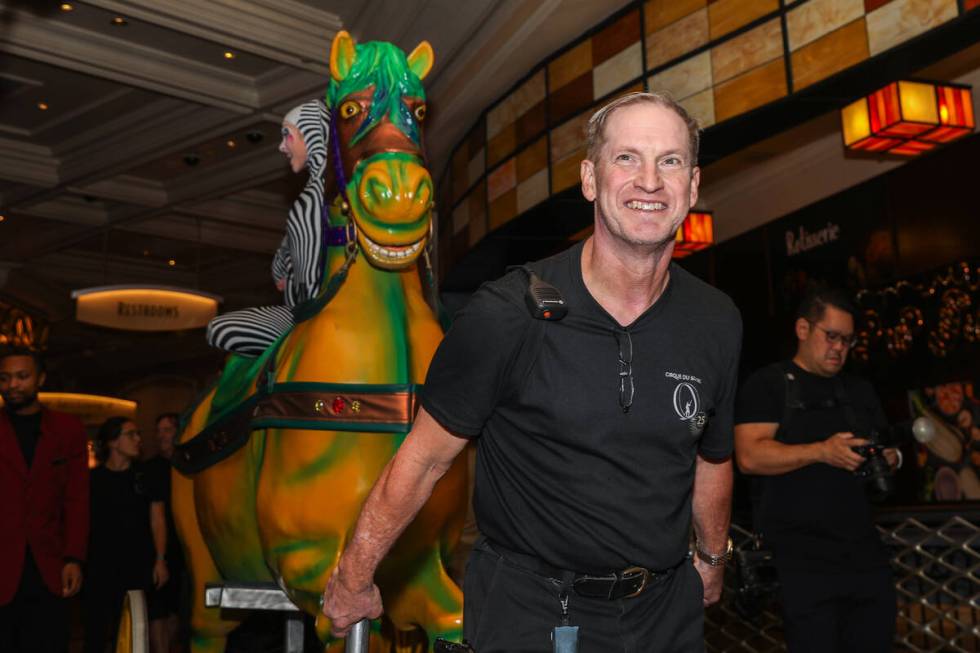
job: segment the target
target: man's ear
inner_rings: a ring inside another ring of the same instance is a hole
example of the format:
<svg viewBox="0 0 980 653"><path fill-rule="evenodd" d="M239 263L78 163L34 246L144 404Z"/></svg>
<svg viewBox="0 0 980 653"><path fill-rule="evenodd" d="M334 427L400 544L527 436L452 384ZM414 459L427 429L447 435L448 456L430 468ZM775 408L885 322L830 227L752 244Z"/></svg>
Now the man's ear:
<svg viewBox="0 0 980 653"><path fill-rule="evenodd" d="M795 330L798 340L802 341L807 339L811 331L810 323L805 318L801 317L796 320L795 326Z"/></svg>
<svg viewBox="0 0 980 653"><path fill-rule="evenodd" d="M596 190L595 163L588 159L584 159L580 164L580 171L582 194L589 202L595 201L597 194Z"/></svg>
<svg viewBox="0 0 980 653"><path fill-rule="evenodd" d="M696 205L699 195L699 188L701 177L701 171L699 167L695 166L692 171L692 175L690 193L690 206L693 207Z"/></svg>

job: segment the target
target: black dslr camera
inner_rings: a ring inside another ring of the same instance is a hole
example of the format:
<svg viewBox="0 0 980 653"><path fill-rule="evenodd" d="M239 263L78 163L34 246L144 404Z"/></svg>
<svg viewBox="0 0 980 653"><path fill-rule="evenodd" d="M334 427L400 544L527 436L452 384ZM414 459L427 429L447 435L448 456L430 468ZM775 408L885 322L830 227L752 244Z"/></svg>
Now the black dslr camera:
<svg viewBox="0 0 980 653"><path fill-rule="evenodd" d="M892 439L895 428L890 428L883 432L873 430L867 435L868 444L852 448L856 452L867 460L853 473L864 479L867 492L872 501L883 501L895 492L895 483L892 470L883 453L884 449L897 446L902 442Z"/></svg>
<svg viewBox="0 0 980 653"><path fill-rule="evenodd" d="M914 440L926 445L935 435L935 425L928 417L919 417L913 421L909 421L890 426L883 431L871 430L867 437L869 444L852 448L856 452L865 457L865 462L855 471L856 475L864 479L867 492L872 501L883 501L895 492L895 483L892 470L882 452L887 448L896 448Z"/></svg>

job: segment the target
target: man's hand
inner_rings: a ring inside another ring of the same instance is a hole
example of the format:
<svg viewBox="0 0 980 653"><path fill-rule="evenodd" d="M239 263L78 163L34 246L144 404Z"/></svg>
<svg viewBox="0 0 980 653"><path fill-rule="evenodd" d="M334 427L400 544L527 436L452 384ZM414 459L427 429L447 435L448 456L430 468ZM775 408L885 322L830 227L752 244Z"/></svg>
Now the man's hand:
<svg viewBox="0 0 980 653"><path fill-rule="evenodd" d="M704 591L703 606L707 607L717 602L721 596L725 566L712 566L703 561L695 553L694 560L694 565L702 580Z"/></svg>
<svg viewBox="0 0 980 653"><path fill-rule="evenodd" d="M855 437L853 433L847 432L842 432L833 435L822 443L822 454L821 458L824 463L853 472L865 462L865 458L853 450L854 447L862 446L868 444L868 440Z"/></svg>
<svg viewBox="0 0 980 653"><path fill-rule="evenodd" d="M159 589L166 584L170 577L169 571L165 559L157 559L154 565L152 577L153 577L154 588Z"/></svg>
<svg viewBox="0 0 980 653"><path fill-rule="evenodd" d="M896 448L885 448L882 452L892 471L894 471L898 468L900 461L900 451Z"/></svg>
<svg viewBox="0 0 980 653"><path fill-rule="evenodd" d="M78 593L81 588L82 582L82 571L80 565L76 562L68 562L63 566L62 573L62 597L67 598L73 596Z"/></svg>
<svg viewBox="0 0 980 653"><path fill-rule="evenodd" d="M329 579L324 591L323 598L322 612L331 622L331 634L336 637L345 637L353 625L365 618L374 619L378 618L383 612L383 607L378 587L374 583L353 589L347 587L341 580L338 565Z"/></svg>

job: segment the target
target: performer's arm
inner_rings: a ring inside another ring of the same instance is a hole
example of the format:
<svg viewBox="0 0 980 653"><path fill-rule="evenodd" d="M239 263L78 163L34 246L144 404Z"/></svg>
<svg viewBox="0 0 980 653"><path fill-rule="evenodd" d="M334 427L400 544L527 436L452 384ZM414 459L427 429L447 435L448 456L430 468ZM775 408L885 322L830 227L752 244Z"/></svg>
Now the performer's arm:
<svg viewBox="0 0 980 653"><path fill-rule="evenodd" d="M436 483L447 471L455 458L466 445L467 440L453 435L422 409L417 416L412 430L394 457L384 469L364 504L351 541L341 557L324 591L323 614L331 620L333 634L338 637L346 635L351 626L363 618L376 618L383 612L380 595L373 578L378 565L430 496Z"/></svg>
<svg viewBox="0 0 980 653"><path fill-rule="evenodd" d="M288 236L284 236L274 256L271 268L272 276L277 285L286 281L288 275L289 251Z"/></svg>
<svg viewBox="0 0 980 653"><path fill-rule="evenodd" d="M837 433L824 441L802 444L785 444L774 439L779 425L774 423L743 423L735 426L735 444L737 461L741 470L747 474L764 475L777 475L787 473L815 463L823 463L848 470L853 471L864 462L865 458L853 451L853 447L867 444L867 440L857 438L851 433Z"/></svg>
<svg viewBox="0 0 980 653"><path fill-rule="evenodd" d="M718 461L709 460L698 455L696 462L692 506L695 535L699 548L707 553L720 555L726 552L729 531L733 482L733 470L731 457ZM695 556L695 567L701 576L704 586L704 605L708 606L718 601L721 595L724 566L712 566Z"/></svg>

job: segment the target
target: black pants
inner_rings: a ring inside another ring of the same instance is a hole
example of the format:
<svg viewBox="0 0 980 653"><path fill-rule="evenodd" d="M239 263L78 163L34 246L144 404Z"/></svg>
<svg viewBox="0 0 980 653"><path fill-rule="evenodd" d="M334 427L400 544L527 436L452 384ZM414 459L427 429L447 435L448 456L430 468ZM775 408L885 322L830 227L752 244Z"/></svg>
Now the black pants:
<svg viewBox="0 0 980 653"><path fill-rule="evenodd" d="M99 564L91 562L89 566L89 575L82 593L83 618L85 632L83 653L104 653L106 646L110 644L114 651L124 600L129 590L141 590L148 592L149 584L142 573L125 565L115 568L106 567L105 563Z"/></svg>
<svg viewBox="0 0 980 653"><path fill-rule="evenodd" d="M779 570L782 593L785 638L790 653L879 653L886 653L893 650L896 615L896 597L891 567L881 567L862 572L832 574Z"/></svg>
<svg viewBox="0 0 980 653"><path fill-rule="evenodd" d="M27 552L19 588L11 603L0 607L0 651L15 653L63 653L68 650L69 632L67 601L61 597L51 593L44 583L31 555Z"/></svg>
<svg viewBox="0 0 980 653"><path fill-rule="evenodd" d="M610 600L586 598L570 592L568 607L571 625L579 627L578 648L579 653L633 653L670 652L685 653L703 651L703 587L699 575L688 561L672 572L652 581L641 595L633 598ZM560 623L559 583L521 568L501 557L480 542L472 552L467 565L464 584L464 636L478 653L552 652L551 632Z"/></svg>

